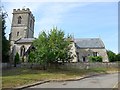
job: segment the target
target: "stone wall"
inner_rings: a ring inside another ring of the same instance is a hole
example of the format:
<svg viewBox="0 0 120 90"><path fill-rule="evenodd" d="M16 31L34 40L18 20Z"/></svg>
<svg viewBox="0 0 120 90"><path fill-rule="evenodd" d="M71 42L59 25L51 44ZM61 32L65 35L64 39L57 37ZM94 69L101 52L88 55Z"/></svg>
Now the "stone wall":
<svg viewBox="0 0 120 90"><path fill-rule="evenodd" d="M1 63L2 67L2 69L6 69L11 67L11 64L9 63Z"/></svg>
<svg viewBox="0 0 120 90"><path fill-rule="evenodd" d="M81 62L77 63L73 62L75 63L66 63L63 65L59 65L60 69L61 68L71 69L69 68L73 69L71 68L76 69L84 69L97 68L102 68L100 67L107 68L118 68L118 66L119 68L118 63L114 62L116 63L79 63ZM29 63L25 63L21 64L21 68L22 67L30 68L31 66L31 64ZM34 63L32 67L35 68L41 68L41 65L36 63L35 65Z"/></svg>
<svg viewBox="0 0 120 90"><path fill-rule="evenodd" d="M114 68L118 68L119 67L118 63L64 63L66 64L62 65L62 68L66 68L71 69L69 68L80 69L84 69L97 68L101 68L101 67L105 68L109 68L113 67Z"/></svg>
<svg viewBox="0 0 120 90"><path fill-rule="evenodd" d="M60 65L59 64L60 68L73 69L85 69L98 68L102 68L100 67L107 68L119 68L119 67L118 63L114 62L116 63L65 63L64 65ZM31 64L29 63L24 63L17 65L17 67L21 67L30 68L31 66ZM12 65L11 65L8 63L2 63L2 68L9 68L14 66ZM41 65L37 63L35 64L34 65L33 63L32 68L41 68Z"/></svg>

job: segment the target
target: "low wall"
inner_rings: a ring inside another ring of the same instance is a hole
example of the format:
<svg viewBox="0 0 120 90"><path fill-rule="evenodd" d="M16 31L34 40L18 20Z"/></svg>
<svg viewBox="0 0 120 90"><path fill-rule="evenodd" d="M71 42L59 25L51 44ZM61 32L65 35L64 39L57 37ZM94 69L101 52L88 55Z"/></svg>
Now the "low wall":
<svg viewBox="0 0 120 90"><path fill-rule="evenodd" d="M32 64L30 63L23 63L22 62L21 67L29 68L33 67L31 68L41 68L41 65L37 63Z"/></svg>
<svg viewBox="0 0 120 90"><path fill-rule="evenodd" d="M59 65L60 68L66 68L71 69L69 68L80 69L84 69L97 68L103 67L104 68L118 68L119 66L117 62L113 63L114 62L110 63L101 63L95 62L97 63L66 63L63 65ZM17 67L21 67L30 68L31 66L31 64L29 63L20 63L22 64L18 64ZM14 67L14 65L10 65L9 63L2 63L2 67L3 69L6 68ZM33 63L32 68L41 68L41 65L37 63L35 64L34 65Z"/></svg>
<svg viewBox="0 0 120 90"><path fill-rule="evenodd" d="M118 63L100 63L96 62L98 63L64 63L66 64L62 65L62 68L66 68L70 69L71 68L80 69L84 69L97 68L103 67L104 68L118 68L119 67Z"/></svg>
<svg viewBox="0 0 120 90"><path fill-rule="evenodd" d="M11 64L9 63L2 63L2 69L6 69L11 67Z"/></svg>

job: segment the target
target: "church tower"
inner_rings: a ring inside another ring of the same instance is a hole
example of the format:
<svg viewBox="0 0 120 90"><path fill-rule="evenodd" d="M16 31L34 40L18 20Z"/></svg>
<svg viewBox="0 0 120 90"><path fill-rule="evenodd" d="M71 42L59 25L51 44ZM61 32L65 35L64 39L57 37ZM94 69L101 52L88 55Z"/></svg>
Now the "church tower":
<svg viewBox="0 0 120 90"><path fill-rule="evenodd" d="M35 19L32 13L29 8L23 8L22 10L18 9L13 9L13 13L12 13L13 15L11 29L11 31L9 35L9 39L11 46L11 51L10 55L11 53L10 57L11 55L11 60L14 60L14 56L16 55L17 51L22 59L23 58L25 53L29 48L31 46L32 42L34 39L34 25Z"/></svg>
<svg viewBox="0 0 120 90"><path fill-rule="evenodd" d="M29 9L30 8L24 9L24 8L21 10L19 9L15 10L17 9L13 9L13 14L12 23L10 37L9 38L12 45L13 45L15 41L21 38L33 38L34 32L34 22L35 20L33 15Z"/></svg>

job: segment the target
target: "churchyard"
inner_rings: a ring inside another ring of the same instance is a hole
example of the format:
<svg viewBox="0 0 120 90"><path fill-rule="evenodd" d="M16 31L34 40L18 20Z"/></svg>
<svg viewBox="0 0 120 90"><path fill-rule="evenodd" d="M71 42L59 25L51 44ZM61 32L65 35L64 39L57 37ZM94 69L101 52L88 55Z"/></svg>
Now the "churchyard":
<svg viewBox="0 0 120 90"><path fill-rule="evenodd" d="M34 69L23 67L11 67L13 68L3 69L2 74L2 88L14 88L20 86L34 83L39 81L48 80L62 80L71 79L78 78L82 77L86 75L97 74L106 73L104 74L118 72L118 68L112 67L108 68L104 67L94 68L85 69L69 68L71 69L65 68L57 68L53 67L49 68L46 70L42 70L38 68L32 68Z"/></svg>

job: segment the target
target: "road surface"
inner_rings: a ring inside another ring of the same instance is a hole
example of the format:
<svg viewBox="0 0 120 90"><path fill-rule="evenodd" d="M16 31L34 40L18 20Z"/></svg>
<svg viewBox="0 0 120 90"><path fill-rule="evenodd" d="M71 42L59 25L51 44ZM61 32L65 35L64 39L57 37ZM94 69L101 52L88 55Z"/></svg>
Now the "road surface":
<svg viewBox="0 0 120 90"><path fill-rule="evenodd" d="M76 81L72 81L58 82L50 82L38 85L31 87L28 88L113 88L118 81L118 73L114 73L116 74L108 74L104 75L96 76L91 77Z"/></svg>

